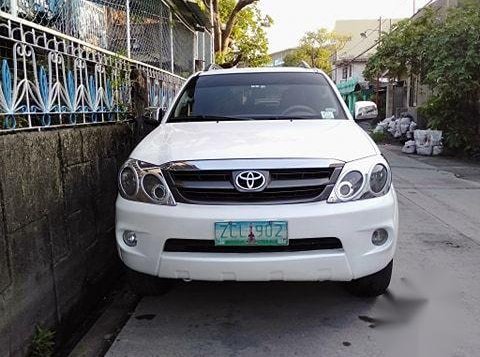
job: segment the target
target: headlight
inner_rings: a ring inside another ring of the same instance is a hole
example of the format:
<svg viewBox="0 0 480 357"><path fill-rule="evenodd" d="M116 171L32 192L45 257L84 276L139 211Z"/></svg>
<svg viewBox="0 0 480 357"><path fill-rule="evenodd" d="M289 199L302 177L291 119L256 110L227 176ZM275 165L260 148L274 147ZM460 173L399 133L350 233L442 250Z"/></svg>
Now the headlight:
<svg viewBox="0 0 480 357"><path fill-rule="evenodd" d="M388 172L387 168L383 165L381 164L377 164L373 169L370 175L370 188L373 194L380 194L385 187L388 181Z"/></svg>
<svg viewBox="0 0 480 357"><path fill-rule="evenodd" d="M132 167L127 166L122 168L119 179L120 190L125 196L132 197L136 195L138 191L139 184L138 180L138 176L136 172Z"/></svg>
<svg viewBox="0 0 480 357"><path fill-rule="evenodd" d="M353 198L361 189L363 187L364 181L362 173L358 171L352 171L345 175L342 179L340 183L336 187L336 193L340 200L349 200Z"/></svg>
<svg viewBox="0 0 480 357"><path fill-rule="evenodd" d="M175 201L169 189L161 170L158 166L132 159L129 159L122 167L119 174L119 191L121 196L126 199L130 200L163 205L176 205Z"/></svg>
<svg viewBox="0 0 480 357"><path fill-rule="evenodd" d="M378 197L382 196L388 193L390 189L392 180L390 168L385 160L381 155L360 160L350 162L345 165L339 178L327 202L334 203L345 202Z"/></svg>

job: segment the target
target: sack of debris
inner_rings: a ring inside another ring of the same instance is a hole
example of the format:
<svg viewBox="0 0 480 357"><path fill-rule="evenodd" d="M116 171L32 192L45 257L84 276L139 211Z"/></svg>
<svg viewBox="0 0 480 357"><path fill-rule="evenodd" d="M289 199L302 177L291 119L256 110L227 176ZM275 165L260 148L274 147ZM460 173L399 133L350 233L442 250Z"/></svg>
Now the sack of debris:
<svg viewBox="0 0 480 357"><path fill-rule="evenodd" d="M436 155L440 155L443 150L442 141L442 131L434 130L414 130L414 139L416 146L416 150L417 154L422 155L429 156Z"/></svg>
<svg viewBox="0 0 480 357"><path fill-rule="evenodd" d="M413 132L412 133L417 129L417 123L414 121L413 121L410 123L409 132Z"/></svg>
<svg viewBox="0 0 480 357"><path fill-rule="evenodd" d="M402 147L402 152L408 154L414 154L416 151L416 145L414 140L410 140L405 143L403 149Z"/></svg>
<svg viewBox="0 0 480 357"><path fill-rule="evenodd" d="M373 131L373 133L377 134L378 133L383 133L385 132L385 128L383 126L377 125Z"/></svg>
<svg viewBox="0 0 480 357"><path fill-rule="evenodd" d="M414 133L414 140L416 145L419 146L427 146L429 145L427 132L429 131L425 130L415 130Z"/></svg>
<svg viewBox="0 0 480 357"><path fill-rule="evenodd" d="M395 119L391 121L390 120L387 131L393 136L397 138L400 136L401 136L399 125L400 119Z"/></svg>
<svg viewBox="0 0 480 357"><path fill-rule="evenodd" d="M430 140L430 144L433 146L441 146L442 144L442 131L438 130L429 130Z"/></svg>
<svg viewBox="0 0 480 357"><path fill-rule="evenodd" d="M410 125L406 134L406 137L409 139L413 139L414 132L417 128L417 123L415 121L411 121Z"/></svg>
<svg viewBox="0 0 480 357"><path fill-rule="evenodd" d="M410 117L403 117L405 118L401 118L399 123L400 129L401 134L406 134L409 130L412 120Z"/></svg>
<svg viewBox="0 0 480 357"><path fill-rule="evenodd" d="M437 156L442 154L441 153L443 152L443 145L436 145L438 146L433 146L432 153L433 156Z"/></svg>
<svg viewBox="0 0 480 357"><path fill-rule="evenodd" d="M433 151L433 147L429 145L425 145L427 146L416 146L416 152L418 155L427 156L432 156Z"/></svg>

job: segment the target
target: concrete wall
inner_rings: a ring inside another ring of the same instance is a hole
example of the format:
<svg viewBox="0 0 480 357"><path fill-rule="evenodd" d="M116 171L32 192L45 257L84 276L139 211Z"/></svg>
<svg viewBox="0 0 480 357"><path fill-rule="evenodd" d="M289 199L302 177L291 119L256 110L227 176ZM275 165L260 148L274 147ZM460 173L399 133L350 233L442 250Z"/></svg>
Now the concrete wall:
<svg viewBox="0 0 480 357"><path fill-rule="evenodd" d="M132 149L134 138L131 126L124 123L72 128L39 132L26 132L0 136L0 356L17 356L25 355L36 325L56 329L58 339L66 338L82 313L88 310L91 298L101 298L100 289L108 279L118 276L121 270L114 243L114 204L117 192L116 179L117 171Z"/></svg>
<svg viewBox="0 0 480 357"><path fill-rule="evenodd" d="M331 75L332 79L337 83L338 83L344 80L350 80L354 78L361 82L365 81L363 74L366 66L366 61L358 61L347 64L342 64L340 61L338 64L334 64L334 70ZM348 75L347 79L343 79L343 70L346 66ZM352 70L350 76L350 65Z"/></svg>

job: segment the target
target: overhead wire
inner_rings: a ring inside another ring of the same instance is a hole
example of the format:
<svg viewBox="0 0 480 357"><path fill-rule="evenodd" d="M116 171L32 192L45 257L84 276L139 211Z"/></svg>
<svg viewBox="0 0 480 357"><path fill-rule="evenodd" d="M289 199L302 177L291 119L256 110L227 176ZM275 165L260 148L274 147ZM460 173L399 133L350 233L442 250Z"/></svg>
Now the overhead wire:
<svg viewBox="0 0 480 357"><path fill-rule="evenodd" d="M350 51L354 50L356 48L362 44L367 38L371 36L371 35L374 31L370 32L372 33L366 35L366 37L360 39L354 46L350 48ZM382 27L387 22L392 20L393 18L391 15L390 17L383 20L382 23ZM399 7L398 5L397 7L393 13L396 13L400 8L404 6L404 5L402 2ZM370 30L374 30L372 29L365 29L365 33ZM406 1L411 1L409 0L403 0ZM389 29L391 27L390 25Z"/></svg>
<svg viewBox="0 0 480 357"><path fill-rule="evenodd" d="M351 64L356 60L374 48L381 42L381 38L379 38L374 44L351 59L345 63L342 64L342 66L335 67L328 73L330 74L335 71L339 68L350 65ZM431 4L437 0L429 0L426 4L417 10L414 15L411 16L408 20L410 21L414 19L417 14L423 10L423 9ZM382 26L383 28L383 24L387 21L389 21L392 19L386 19L382 21ZM390 31L392 32L396 31L396 28Z"/></svg>

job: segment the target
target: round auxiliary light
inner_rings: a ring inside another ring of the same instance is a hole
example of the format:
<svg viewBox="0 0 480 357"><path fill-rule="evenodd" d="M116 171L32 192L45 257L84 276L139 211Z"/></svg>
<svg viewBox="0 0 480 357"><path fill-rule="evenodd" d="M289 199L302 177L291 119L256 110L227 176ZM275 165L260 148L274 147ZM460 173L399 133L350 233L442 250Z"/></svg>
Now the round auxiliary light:
<svg viewBox="0 0 480 357"><path fill-rule="evenodd" d="M123 234L123 239L125 244L130 247L135 247L137 244L137 238L135 232L129 231L125 231Z"/></svg>
<svg viewBox="0 0 480 357"><path fill-rule="evenodd" d="M388 181L388 172L387 168L383 165L379 164L374 167L370 176L370 188L373 193L377 194L381 192L385 187Z"/></svg>
<svg viewBox="0 0 480 357"><path fill-rule="evenodd" d="M377 246L381 246L385 244L387 242L388 238L388 232L384 229L378 229L374 231L372 235L372 243Z"/></svg>
<svg viewBox="0 0 480 357"><path fill-rule="evenodd" d="M121 188L126 195L129 196L133 196L137 193L138 187L138 178L136 173L133 168L127 166L127 167L123 168L123 169L120 174L120 182Z"/></svg>

